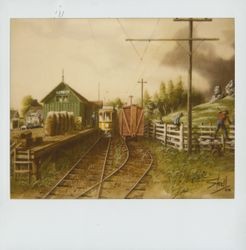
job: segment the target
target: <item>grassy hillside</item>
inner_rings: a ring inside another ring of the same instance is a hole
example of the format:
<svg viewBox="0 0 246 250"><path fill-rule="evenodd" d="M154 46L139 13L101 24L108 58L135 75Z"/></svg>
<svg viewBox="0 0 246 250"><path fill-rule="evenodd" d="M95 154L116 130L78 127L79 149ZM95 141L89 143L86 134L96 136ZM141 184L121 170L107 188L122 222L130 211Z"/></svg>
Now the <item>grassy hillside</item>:
<svg viewBox="0 0 246 250"><path fill-rule="evenodd" d="M219 111L219 109L224 110L228 110L229 112L229 116L232 122L234 123L234 98L232 97L226 97L224 98L219 100L213 103L206 103L198 105L193 107L192 112L192 117L193 125L198 125L202 123L207 124L211 123L215 125L217 118L217 114ZM173 113L166 116L162 119L166 122L172 122L174 117L178 114L178 113L183 112L184 116L182 117L181 121L186 124L187 122L187 114L186 110L181 110L178 112Z"/></svg>

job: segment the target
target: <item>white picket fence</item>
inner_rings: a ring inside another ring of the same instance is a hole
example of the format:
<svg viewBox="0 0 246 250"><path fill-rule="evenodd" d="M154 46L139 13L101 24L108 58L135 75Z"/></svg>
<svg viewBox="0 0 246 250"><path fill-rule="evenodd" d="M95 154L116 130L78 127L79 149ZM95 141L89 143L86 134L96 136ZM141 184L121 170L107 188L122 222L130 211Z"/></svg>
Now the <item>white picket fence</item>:
<svg viewBox="0 0 246 250"><path fill-rule="evenodd" d="M159 140L163 144L170 147L175 148L179 150L187 150L187 127L182 123L179 127L172 124L162 123L151 121L145 124L145 136L148 137ZM228 135L229 139L225 140L224 136L220 131L216 137L214 137L216 128L216 126L209 125L205 125L201 125L196 127L193 127L192 132L193 136L192 141L192 146L193 150L197 149L202 150L210 150L216 147L216 146L220 146L223 150L230 150L230 151L234 150L234 125L229 126Z"/></svg>

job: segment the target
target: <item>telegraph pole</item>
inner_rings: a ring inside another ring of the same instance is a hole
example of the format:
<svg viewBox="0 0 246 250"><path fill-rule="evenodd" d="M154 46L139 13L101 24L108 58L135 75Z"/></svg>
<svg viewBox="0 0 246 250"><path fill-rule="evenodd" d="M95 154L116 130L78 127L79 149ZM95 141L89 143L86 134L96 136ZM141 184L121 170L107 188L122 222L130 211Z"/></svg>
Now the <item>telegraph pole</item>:
<svg viewBox="0 0 246 250"><path fill-rule="evenodd" d="M133 97L132 95L129 96L130 100L130 107L132 105L132 101Z"/></svg>
<svg viewBox="0 0 246 250"><path fill-rule="evenodd" d="M62 69L62 82L64 82L64 69Z"/></svg>
<svg viewBox="0 0 246 250"><path fill-rule="evenodd" d="M163 39L164 38L154 39L126 39L126 41L131 41L129 42L136 41L142 42L163 41L178 41L176 42L184 41L188 41L189 43L189 80L187 92L187 104L188 124L188 135L187 142L188 150L188 154L191 154L192 150L192 74L193 54L193 41L216 41L220 39L216 38L194 38L193 35L193 23L196 22L205 22L212 21L212 19L210 18L175 18L174 21L181 21L181 22L185 21L189 23L189 38Z"/></svg>
<svg viewBox="0 0 246 250"><path fill-rule="evenodd" d="M140 82L139 80L138 83L141 83L141 107L145 106L143 104L143 85L148 83L142 79L144 78L142 78Z"/></svg>

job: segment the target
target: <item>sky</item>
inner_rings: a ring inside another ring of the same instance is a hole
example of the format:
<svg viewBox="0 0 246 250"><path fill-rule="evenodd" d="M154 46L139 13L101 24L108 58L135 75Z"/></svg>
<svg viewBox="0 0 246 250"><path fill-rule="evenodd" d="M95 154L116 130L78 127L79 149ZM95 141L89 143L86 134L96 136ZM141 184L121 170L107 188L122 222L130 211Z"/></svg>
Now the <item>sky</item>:
<svg viewBox="0 0 246 250"><path fill-rule="evenodd" d="M141 86L138 82L142 77L147 83L144 87L150 94L154 94L159 88L161 81L167 82L172 79L175 83L181 77L186 87L188 79L188 42L127 42L126 38L188 38L188 22L175 22L171 19L57 19L11 19L11 108L20 109L23 96L30 95L39 101L61 82L63 68L65 82L90 101L98 100L98 86L100 82L100 99L106 101L119 97L127 102L129 95L133 95L133 101L137 101L141 94ZM226 19L216 18L211 22L200 22L194 23L194 37L219 38L219 41L207 42L194 42L194 54L193 87L205 93L210 93L214 85L221 84L233 77L232 68L234 64L234 19Z"/></svg>

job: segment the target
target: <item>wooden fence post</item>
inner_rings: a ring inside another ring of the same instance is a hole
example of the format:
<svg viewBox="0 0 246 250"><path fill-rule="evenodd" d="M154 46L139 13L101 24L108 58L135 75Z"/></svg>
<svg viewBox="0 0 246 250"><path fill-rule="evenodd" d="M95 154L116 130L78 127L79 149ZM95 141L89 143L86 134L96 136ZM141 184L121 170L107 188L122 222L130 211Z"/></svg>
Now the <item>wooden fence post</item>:
<svg viewBox="0 0 246 250"><path fill-rule="evenodd" d="M156 123L154 121L153 126L153 137L155 140L156 136Z"/></svg>
<svg viewBox="0 0 246 250"><path fill-rule="evenodd" d="M164 123L164 144L166 147L167 143L167 123Z"/></svg>
<svg viewBox="0 0 246 250"><path fill-rule="evenodd" d="M183 150L184 146L183 143L184 145L184 126L182 122L180 126L180 132L179 130L180 134L180 141L179 150Z"/></svg>
<svg viewBox="0 0 246 250"><path fill-rule="evenodd" d="M147 136L149 139L150 135L150 125L151 121L148 121L147 124Z"/></svg>

